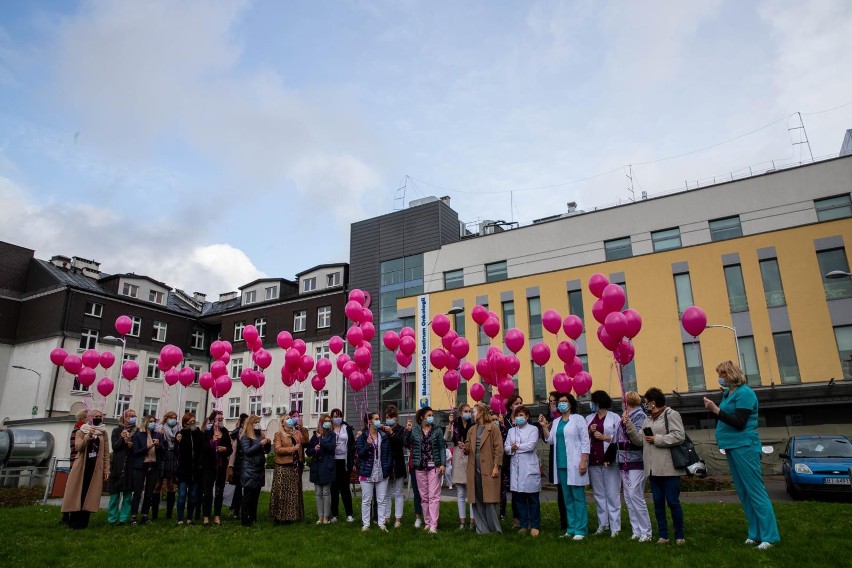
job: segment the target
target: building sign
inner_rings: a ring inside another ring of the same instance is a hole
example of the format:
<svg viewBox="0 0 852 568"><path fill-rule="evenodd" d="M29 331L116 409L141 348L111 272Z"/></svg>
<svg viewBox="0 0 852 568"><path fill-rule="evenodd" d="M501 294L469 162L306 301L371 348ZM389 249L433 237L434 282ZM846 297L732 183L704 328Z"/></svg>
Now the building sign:
<svg viewBox="0 0 852 568"><path fill-rule="evenodd" d="M417 376L418 384L417 388L418 398L418 407L422 408L430 405L431 390L430 377L430 363L429 359L430 345L429 322L430 324L429 307L429 297L426 295L420 295L417 300L417 311L416 316Z"/></svg>

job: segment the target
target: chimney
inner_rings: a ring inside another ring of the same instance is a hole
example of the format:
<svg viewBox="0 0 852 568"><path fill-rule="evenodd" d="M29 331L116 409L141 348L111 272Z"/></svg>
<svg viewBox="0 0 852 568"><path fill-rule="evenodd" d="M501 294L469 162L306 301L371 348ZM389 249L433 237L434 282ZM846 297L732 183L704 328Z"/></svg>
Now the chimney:
<svg viewBox="0 0 852 568"><path fill-rule="evenodd" d="M51 263L60 268L66 269L70 268L71 264L71 259L68 257L60 255L54 255L50 260Z"/></svg>
<svg viewBox="0 0 852 568"><path fill-rule="evenodd" d="M451 200L450 196L444 196L440 198L441 203L442 202L449 207L451 206Z"/></svg>
<svg viewBox="0 0 852 568"><path fill-rule="evenodd" d="M229 301L234 299L238 297L238 292L234 291L230 292L222 293L219 296L219 302Z"/></svg>
<svg viewBox="0 0 852 568"><path fill-rule="evenodd" d="M572 213L576 211L577 205L576 201L571 201L567 203L567 207L568 213Z"/></svg>
<svg viewBox="0 0 852 568"><path fill-rule="evenodd" d="M193 299L199 302L204 303L206 300L206 294L199 292L194 292L193 295Z"/></svg>

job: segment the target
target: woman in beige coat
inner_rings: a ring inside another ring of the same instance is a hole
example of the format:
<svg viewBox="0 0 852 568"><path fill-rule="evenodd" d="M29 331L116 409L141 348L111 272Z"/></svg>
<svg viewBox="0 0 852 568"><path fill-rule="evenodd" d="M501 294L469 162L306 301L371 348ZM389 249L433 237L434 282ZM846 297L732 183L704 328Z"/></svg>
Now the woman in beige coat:
<svg viewBox="0 0 852 568"><path fill-rule="evenodd" d="M477 533L501 532L499 517L499 508L501 488L500 470L502 466L503 454L503 441L498 425L492 421L490 410L485 404L477 403L473 409L474 425L468 430L466 446L468 454L467 474L468 502L473 503L473 512Z"/></svg>
<svg viewBox="0 0 852 568"><path fill-rule="evenodd" d="M76 433L75 446L78 453L70 472L66 485L62 508L63 513L69 513L69 527L73 529L83 529L88 526L90 513L98 511L104 483L110 476L110 447L106 429L102 423L104 414L96 410L91 413L91 424L83 424Z"/></svg>

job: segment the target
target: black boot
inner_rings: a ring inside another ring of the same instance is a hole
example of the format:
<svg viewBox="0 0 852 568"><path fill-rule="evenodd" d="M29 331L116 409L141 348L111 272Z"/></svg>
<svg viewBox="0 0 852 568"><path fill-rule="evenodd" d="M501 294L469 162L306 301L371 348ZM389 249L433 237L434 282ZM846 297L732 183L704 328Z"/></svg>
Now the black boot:
<svg viewBox="0 0 852 568"><path fill-rule="evenodd" d="M155 492L152 497L151 516L151 521L156 521L158 518L161 496L159 492Z"/></svg>
<svg viewBox="0 0 852 568"><path fill-rule="evenodd" d="M176 494L173 492L167 492L167 519L172 519L173 511L175 504L176 498Z"/></svg>

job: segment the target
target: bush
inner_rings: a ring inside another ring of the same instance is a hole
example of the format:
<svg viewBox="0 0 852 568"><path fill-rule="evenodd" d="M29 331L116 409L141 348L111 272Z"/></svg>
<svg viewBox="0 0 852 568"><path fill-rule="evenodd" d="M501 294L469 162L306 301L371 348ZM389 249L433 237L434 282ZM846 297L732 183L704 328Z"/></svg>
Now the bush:
<svg viewBox="0 0 852 568"><path fill-rule="evenodd" d="M18 488L0 488L0 507L6 508L31 506L39 503L44 495L44 488L38 487L20 487Z"/></svg>
<svg viewBox="0 0 852 568"><path fill-rule="evenodd" d="M685 476L681 478L682 480L681 491L686 492L695 492L722 491L733 490L734 486L730 479L710 477L702 478Z"/></svg>

